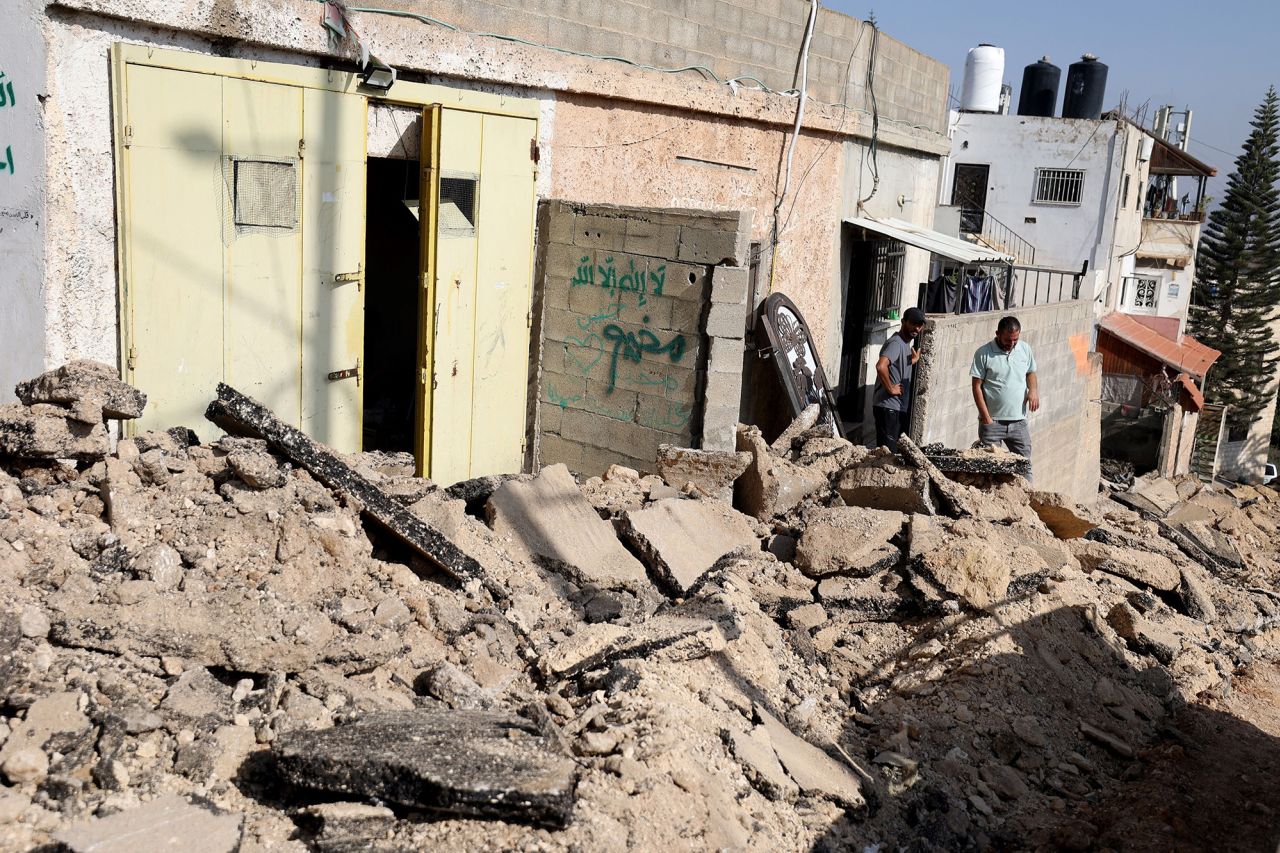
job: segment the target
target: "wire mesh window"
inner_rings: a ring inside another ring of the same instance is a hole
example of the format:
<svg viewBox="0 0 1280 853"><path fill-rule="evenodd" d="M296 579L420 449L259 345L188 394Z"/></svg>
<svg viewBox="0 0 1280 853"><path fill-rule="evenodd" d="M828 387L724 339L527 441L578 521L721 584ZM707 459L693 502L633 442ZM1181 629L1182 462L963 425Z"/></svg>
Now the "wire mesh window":
<svg viewBox="0 0 1280 853"><path fill-rule="evenodd" d="M473 237L476 233L478 187L478 175L470 174L444 172L440 179L439 226L438 234L443 237Z"/></svg>
<svg viewBox="0 0 1280 853"><path fill-rule="evenodd" d="M232 160L233 176L234 221L237 227L280 229L291 230L298 226L298 213L297 168L295 162L239 159Z"/></svg>
<svg viewBox="0 0 1280 853"><path fill-rule="evenodd" d="M872 322L890 319L891 312L895 314L901 302L901 286L905 249L905 245L898 241L880 241L874 243L875 253L872 268L870 301L867 319Z"/></svg>
<svg viewBox="0 0 1280 853"><path fill-rule="evenodd" d="M1084 170L1038 168L1036 174L1036 184L1034 201L1038 203L1076 205L1081 204Z"/></svg>

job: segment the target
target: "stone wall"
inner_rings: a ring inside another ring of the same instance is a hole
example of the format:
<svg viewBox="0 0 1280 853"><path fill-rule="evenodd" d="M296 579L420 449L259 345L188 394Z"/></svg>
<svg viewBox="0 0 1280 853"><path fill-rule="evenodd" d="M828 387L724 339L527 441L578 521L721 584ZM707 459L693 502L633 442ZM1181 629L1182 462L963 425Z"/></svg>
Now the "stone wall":
<svg viewBox="0 0 1280 853"><path fill-rule="evenodd" d="M1036 487L1061 492L1083 501L1096 498L1100 433L1100 391L1101 359L1090 353L1093 318L1090 301L1079 300L1015 310L1022 327L1022 338L1034 349L1041 400L1040 411L1029 415ZM980 314L943 316L929 319L923 338L917 376L911 435L923 444L938 443L957 448L969 447L977 438L977 412L972 396L969 370L974 352L993 337L1002 312L985 312Z"/></svg>
<svg viewBox="0 0 1280 853"><path fill-rule="evenodd" d="M539 466L562 462L579 474L599 474L615 462L650 471L660 443L697 446L707 434L710 447L728 443L738 416L742 343L746 314L746 237L750 226L736 213L625 208L554 201L543 203L540 215L539 353L536 461Z"/></svg>

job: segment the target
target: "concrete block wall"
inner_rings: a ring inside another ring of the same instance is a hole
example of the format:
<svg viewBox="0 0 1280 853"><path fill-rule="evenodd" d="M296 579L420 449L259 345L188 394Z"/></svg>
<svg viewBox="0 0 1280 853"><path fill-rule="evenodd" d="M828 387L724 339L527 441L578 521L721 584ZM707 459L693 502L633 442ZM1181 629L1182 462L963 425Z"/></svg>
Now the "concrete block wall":
<svg viewBox="0 0 1280 853"><path fill-rule="evenodd" d="M1022 338L1034 349L1041 400L1040 411L1029 414L1036 487L1070 495L1078 501L1092 500L1097 494L1100 417L1099 402L1101 359L1089 357L1093 320L1091 302L1078 300L1015 310L1022 327ZM923 444L940 443L950 447L967 448L977 440L977 410L972 398L970 368L974 352L992 338L1003 311L966 315L950 315L930 319L925 330L918 367L911 434Z"/></svg>
<svg viewBox="0 0 1280 853"><path fill-rule="evenodd" d="M539 220L540 315L536 463L541 466L562 462L579 474L598 475L615 463L651 471L659 443L698 446L708 425L717 445L729 440L737 419L747 282L738 267L745 261L749 224L738 213L628 208L552 201L542 203Z"/></svg>
<svg viewBox="0 0 1280 853"><path fill-rule="evenodd" d="M418 0L387 0L380 6L430 15L472 32L495 33L594 56L616 56L658 68L706 67L722 79L753 76L775 91L791 90L810 4L804 0L612 0L608 4L586 0L472 0L466 3L422 2ZM876 99L882 119L944 131L949 77L947 66L882 33L877 46ZM870 99L865 86L872 36L869 24L823 7L819 12L810 51L809 94L820 101L870 110ZM700 78L697 71L682 72Z"/></svg>

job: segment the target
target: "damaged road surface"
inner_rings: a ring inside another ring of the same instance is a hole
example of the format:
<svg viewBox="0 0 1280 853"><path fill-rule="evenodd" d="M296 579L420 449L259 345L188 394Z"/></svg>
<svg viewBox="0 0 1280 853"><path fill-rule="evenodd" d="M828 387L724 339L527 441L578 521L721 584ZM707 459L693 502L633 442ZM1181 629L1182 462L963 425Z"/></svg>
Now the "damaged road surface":
<svg viewBox="0 0 1280 853"><path fill-rule="evenodd" d="M1031 488L1007 454L901 445L902 456L856 446L802 417L776 438L740 425L733 452L663 447L652 473L619 466L587 479L559 465L440 487L416 476L408 453L336 453L295 430L226 385L208 412L228 433L203 444L187 425L115 439L110 420L138 417L146 400L105 365L77 362L21 385L18 402L0 406L0 850L389 851L407 850L650 851L1274 850L1280 785L1280 495L1274 490L1144 478L1085 504Z"/></svg>

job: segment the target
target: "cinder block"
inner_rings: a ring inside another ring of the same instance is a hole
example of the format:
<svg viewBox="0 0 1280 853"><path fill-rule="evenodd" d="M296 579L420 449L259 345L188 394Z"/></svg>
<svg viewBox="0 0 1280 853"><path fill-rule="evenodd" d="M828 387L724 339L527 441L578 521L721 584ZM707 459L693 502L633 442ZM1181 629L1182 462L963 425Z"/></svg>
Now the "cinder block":
<svg viewBox="0 0 1280 853"><path fill-rule="evenodd" d="M620 217L580 214L575 217L574 226L574 245L579 247L620 251L624 248L626 220Z"/></svg>
<svg viewBox="0 0 1280 853"><path fill-rule="evenodd" d="M667 328L675 331L679 331L691 336L701 337L702 319L706 306L702 301L674 300L668 300L669 315Z"/></svg>
<svg viewBox="0 0 1280 853"><path fill-rule="evenodd" d="M549 403L539 403L538 417L539 423L539 431L545 433L558 434L560 429L562 410L561 406Z"/></svg>
<svg viewBox="0 0 1280 853"><path fill-rule="evenodd" d="M655 468L656 453L647 459L627 455L615 449L588 446L583 448L579 468L570 468L583 477L601 476L611 466L616 464L632 468L643 473L651 473Z"/></svg>
<svg viewBox="0 0 1280 853"><path fill-rule="evenodd" d="M636 421L642 426L668 434L667 442L687 444L692 440L692 426L696 406L690 401L675 400L660 396L646 395L640 394L637 398Z"/></svg>
<svg viewBox="0 0 1280 853"><path fill-rule="evenodd" d="M713 303L708 313L706 325L706 334L718 338L727 338L742 339L745 334L746 319L745 314L745 308L741 305Z"/></svg>
<svg viewBox="0 0 1280 853"><path fill-rule="evenodd" d="M564 463L572 472L581 470L583 455L583 448L581 444L565 439L559 435L543 432L539 440L538 465L544 467L555 464Z"/></svg>
<svg viewBox="0 0 1280 853"><path fill-rule="evenodd" d="M668 439L667 434L632 423L626 423L589 412L567 409L563 414L561 436L566 440L597 447L615 449L618 453L641 459L655 460L658 445Z"/></svg>
<svg viewBox="0 0 1280 853"><path fill-rule="evenodd" d="M724 264L737 265L741 263L737 235L734 230L713 230L682 225L680 236L680 244L678 257L680 261L712 265Z"/></svg>
<svg viewBox="0 0 1280 853"><path fill-rule="evenodd" d="M570 244L573 242L574 228L574 213L561 202L552 203L549 213L549 220L544 243Z"/></svg>
<svg viewBox="0 0 1280 853"><path fill-rule="evenodd" d="M750 269L746 267L717 266L712 269L712 285L711 298L713 303L722 303L738 305L745 305L747 300L750 276Z"/></svg>
<svg viewBox="0 0 1280 853"><path fill-rule="evenodd" d="M710 346L710 356L708 368L710 372L729 373L741 374L744 349L742 340L723 338L712 338Z"/></svg>
<svg viewBox="0 0 1280 853"><path fill-rule="evenodd" d="M584 398L572 407L604 416L618 421L635 422L637 392L615 386L611 391L606 380L591 379L586 381Z"/></svg>
<svg viewBox="0 0 1280 853"><path fill-rule="evenodd" d="M547 247L545 275L549 278L563 278L569 281L579 274L579 270L583 268L592 269L596 263L596 254L593 249L556 243L552 243Z"/></svg>
<svg viewBox="0 0 1280 853"><path fill-rule="evenodd" d="M677 262L668 262L650 266L654 273L662 276L663 286L663 295L673 298L701 302L705 300L708 294L708 270L706 266L686 264Z"/></svg>
<svg viewBox="0 0 1280 853"><path fill-rule="evenodd" d="M736 424L713 424L709 425L704 421L702 432L701 449L708 450L736 450Z"/></svg>
<svg viewBox="0 0 1280 853"><path fill-rule="evenodd" d="M716 372L709 372L707 376L706 389L704 396L704 404L709 407L714 406L739 406L741 401L742 377L740 373Z"/></svg>
<svg viewBox="0 0 1280 853"><path fill-rule="evenodd" d="M626 222L626 231L624 241L624 248L627 252L665 259L676 259L679 246L679 227L673 224L664 224L628 218Z"/></svg>

